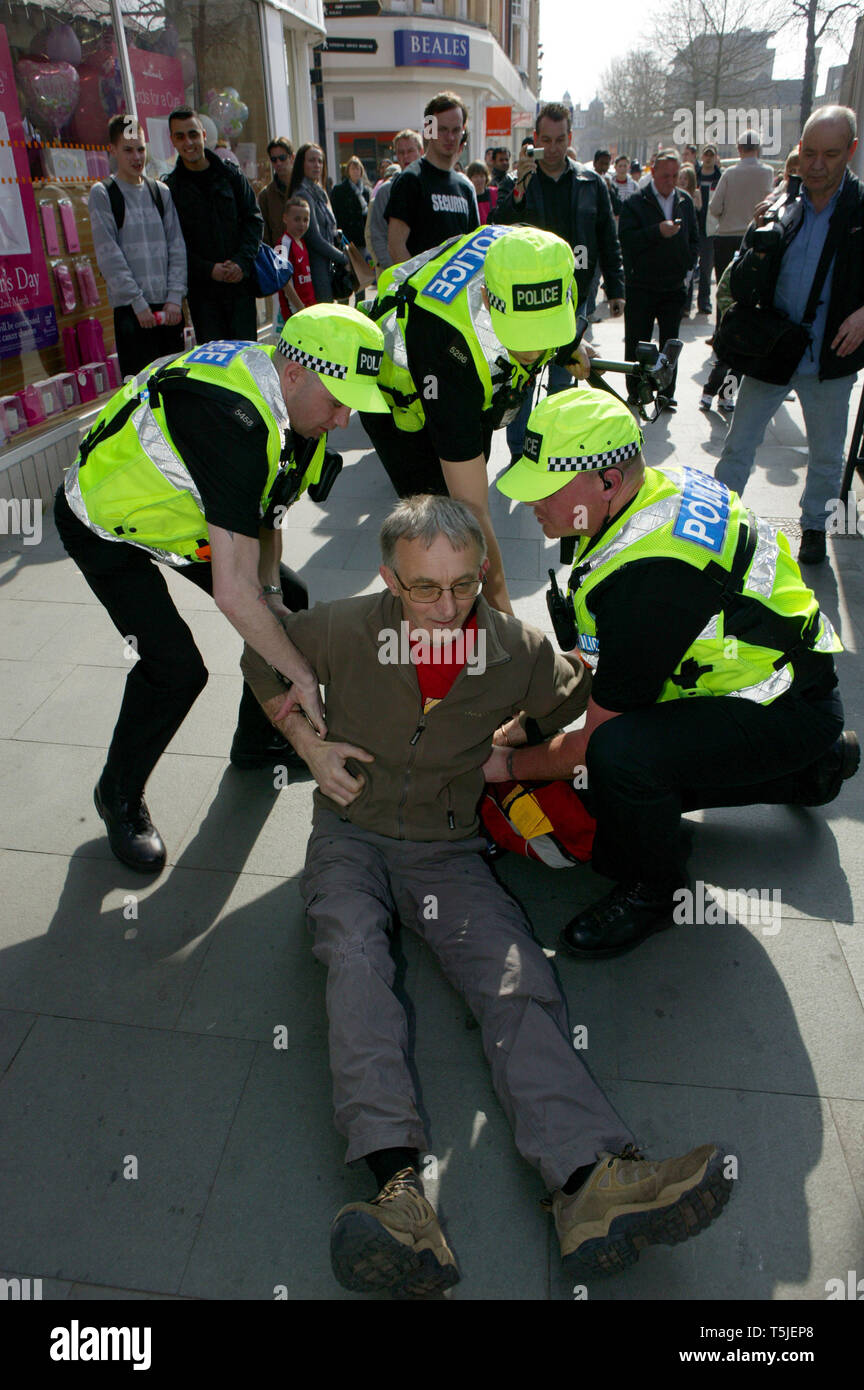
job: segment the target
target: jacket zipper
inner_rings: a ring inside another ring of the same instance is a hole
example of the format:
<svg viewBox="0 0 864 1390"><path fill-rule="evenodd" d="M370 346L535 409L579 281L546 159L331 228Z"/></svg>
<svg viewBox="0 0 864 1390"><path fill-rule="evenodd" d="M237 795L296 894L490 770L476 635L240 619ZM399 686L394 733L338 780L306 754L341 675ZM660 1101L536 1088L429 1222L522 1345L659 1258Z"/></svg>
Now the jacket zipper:
<svg viewBox="0 0 864 1390"><path fill-rule="evenodd" d="M402 794L397 811L398 837L404 839L404 817L403 813L408 799L409 786L416 757L416 750L420 739L426 727L426 718L422 711L422 703L420 709L419 721L415 730L409 741L411 751L405 771Z"/></svg>

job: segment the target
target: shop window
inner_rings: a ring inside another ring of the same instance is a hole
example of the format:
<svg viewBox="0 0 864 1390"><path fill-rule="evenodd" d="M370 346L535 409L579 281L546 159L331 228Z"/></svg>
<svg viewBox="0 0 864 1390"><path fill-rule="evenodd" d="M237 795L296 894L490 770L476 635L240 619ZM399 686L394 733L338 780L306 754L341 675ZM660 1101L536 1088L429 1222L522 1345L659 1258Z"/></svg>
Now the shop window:
<svg viewBox="0 0 864 1390"><path fill-rule="evenodd" d="M120 58L107 0L59 0L56 6L0 0L0 235L3 253L0 269L0 446L15 441L24 430L55 422L52 418L119 385L113 355L113 316L93 249L87 200L91 185L110 173L107 128L109 117L127 110ZM138 113L148 139L150 174L162 175L176 162L167 127L171 108L188 103L199 111L212 149L237 161L258 188L269 179L265 90L257 7L252 0L209 0L193 7L178 0L123 0L123 23ZM104 368L92 371L77 391L70 380L80 338L95 359L104 348ZM65 378L50 389L42 384Z"/></svg>

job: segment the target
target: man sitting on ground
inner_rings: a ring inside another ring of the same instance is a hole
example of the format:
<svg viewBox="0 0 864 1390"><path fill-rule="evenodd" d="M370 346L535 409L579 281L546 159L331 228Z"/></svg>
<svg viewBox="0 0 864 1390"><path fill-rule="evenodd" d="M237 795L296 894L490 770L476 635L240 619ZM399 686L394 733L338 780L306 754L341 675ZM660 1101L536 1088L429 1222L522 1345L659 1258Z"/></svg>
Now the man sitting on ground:
<svg viewBox="0 0 864 1390"><path fill-rule="evenodd" d="M319 784L302 885L316 955L326 966L330 1053L337 1127L348 1139L347 1162L365 1157L380 1190L374 1199L343 1206L331 1228L331 1256L336 1277L347 1289L423 1294L446 1288L458 1281L457 1266L419 1179L420 1154L429 1148L408 1063L406 1015L392 988L395 971L387 937L397 919L424 938L478 1021L497 1094L512 1126L517 1147L549 1186L562 1256L568 1269L612 1273L634 1262L644 1244L676 1242L700 1231L719 1214L731 1188L720 1150L710 1143L663 1162L648 1162L574 1050L560 985L524 914L483 861L477 814L493 733L515 715L530 716L547 736L585 711L591 682L584 665L557 654L542 634L488 605L481 593L488 564L484 534L468 507L449 497L421 495L399 502L381 529L383 592L325 604L284 618L286 630L326 687L328 735L321 740L302 716L280 714L287 700L283 681L248 646L241 666L264 710L307 762Z"/></svg>

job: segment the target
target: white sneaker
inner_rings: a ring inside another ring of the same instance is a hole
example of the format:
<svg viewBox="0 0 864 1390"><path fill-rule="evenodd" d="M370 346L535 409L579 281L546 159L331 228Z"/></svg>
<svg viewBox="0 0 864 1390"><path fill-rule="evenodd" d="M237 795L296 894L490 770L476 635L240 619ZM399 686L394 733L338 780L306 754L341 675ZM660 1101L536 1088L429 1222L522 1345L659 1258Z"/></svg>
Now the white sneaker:
<svg viewBox="0 0 864 1390"><path fill-rule="evenodd" d="M702 394L699 403L699 408L703 410L710 410L712 407L713 397L708 394Z"/></svg>

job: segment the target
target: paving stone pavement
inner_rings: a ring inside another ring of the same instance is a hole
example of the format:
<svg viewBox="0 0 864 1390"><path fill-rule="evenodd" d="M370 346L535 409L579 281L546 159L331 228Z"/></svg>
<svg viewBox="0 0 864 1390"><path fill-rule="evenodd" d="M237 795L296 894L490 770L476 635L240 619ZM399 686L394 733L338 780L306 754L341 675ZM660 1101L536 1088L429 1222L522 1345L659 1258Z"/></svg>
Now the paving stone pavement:
<svg viewBox="0 0 864 1390"><path fill-rule="evenodd" d="M312 810L308 778L277 792L268 773L236 773L226 761L240 689L238 637L204 594L172 574L168 582L210 668L210 682L149 782L148 803L169 847L169 866L154 883L125 870L111 855L90 797L113 725L130 654L59 543L48 511L38 547L0 537L0 872L0 1165L5 1213L0 1242L0 1275L42 1278L45 1299L235 1299L350 1300L328 1268L328 1224L341 1203L372 1194L364 1165L348 1169L331 1118L322 968L311 957L297 885ZM864 776L824 810L761 807L694 814L692 877L725 890L757 885L782 892L779 922L676 928L616 961L558 964L574 1022L588 1027L587 1061L648 1151L660 1157L715 1138L741 1160L736 1191L724 1217L692 1243L650 1252L613 1283L590 1282L591 1300L825 1299L827 1281L860 1267L864 1228L864 948L862 944ZM412 1033L432 1151L424 1166L463 1273L452 1300L572 1300L538 1177L516 1154L466 1010L417 941L404 931L396 944L400 985L413 1002ZM324 506L303 500L288 516L284 554L320 600L377 590L377 529L392 500L391 488L355 417L340 441L347 467ZM677 411L646 430L648 462L677 458L711 472L726 434L726 418L696 408L709 363L704 318L684 323ZM849 726L863 729L864 542L841 537L830 543L831 563L807 574L847 646L838 661ZM788 401L770 428L745 500L794 532L806 455L799 408ZM545 573L558 557L528 512L493 492L493 513L518 614L546 629ZM559 872L508 857L499 872L525 904L540 939L550 949L563 922L603 888L587 869ZM606 319L593 332L604 357L623 354L622 326ZM508 463L502 435L495 437L490 480Z"/></svg>

